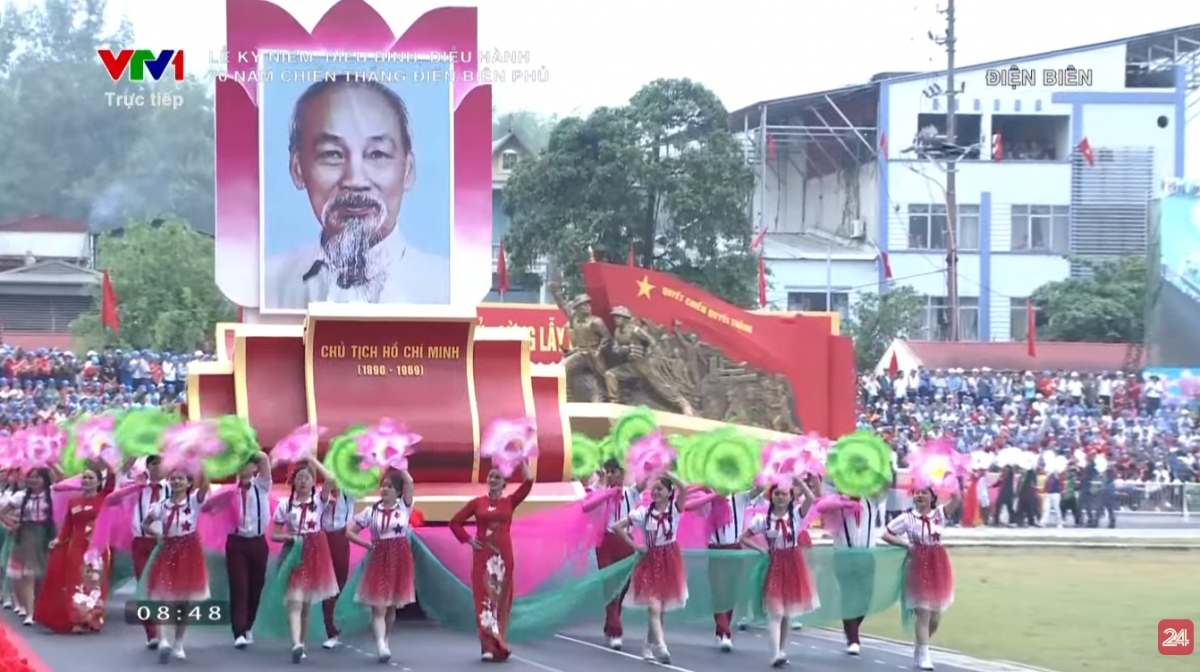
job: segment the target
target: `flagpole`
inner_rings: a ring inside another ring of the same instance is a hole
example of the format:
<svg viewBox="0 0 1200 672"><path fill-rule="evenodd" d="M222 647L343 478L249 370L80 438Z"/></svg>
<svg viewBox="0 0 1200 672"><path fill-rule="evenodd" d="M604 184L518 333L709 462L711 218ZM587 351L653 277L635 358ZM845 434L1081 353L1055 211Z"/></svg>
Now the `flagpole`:
<svg viewBox="0 0 1200 672"><path fill-rule="evenodd" d="M833 277L832 250L834 242L831 238L827 245L826 264L826 311L832 311L832 281Z"/></svg>

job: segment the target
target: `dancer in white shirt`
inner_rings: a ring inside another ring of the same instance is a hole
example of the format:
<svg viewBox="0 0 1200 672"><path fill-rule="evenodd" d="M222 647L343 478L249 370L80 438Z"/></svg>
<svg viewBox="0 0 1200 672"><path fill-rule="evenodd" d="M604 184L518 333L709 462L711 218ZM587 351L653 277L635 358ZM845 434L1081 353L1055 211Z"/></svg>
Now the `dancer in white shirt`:
<svg viewBox="0 0 1200 672"><path fill-rule="evenodd" d="M843 629L847 644L847 654L858 656L861 648L860 630L861 625L870 606L875 576L875 561L871 549L875 548L877 531L889 493L885 491L870 497L844 497L845 501L853 503L836 513L822 517L823 527L830 535L835 549L834 560L835 576L841 589L842 603Z"/></svg>
<svg viewBox="0 0 1200 672"><path fill-rule="evenodd" d="M37 585L45 573L49 556L50 541L55 537L53 501L50 491L53 480L53 473L47 467L38 467L31 470L25 478L25 488L11 496L0 512L0 516L16 512L16 523L12 533L14 542L5 570L6 575L12 582L16 603L15 610L18 616L23 616L25 626L32 626Z"/></svg>
<svg viewBox="0 0 1200 672"><path fill-rule="evenodd" d="M763 593L763 605L768 617L767 630L773 649L772 666L781 667L788 663L786 648L791 635L792 619L813 611L819 607L819 597L801 545L801 525L809 507L814 503L815 498L810 488L800 479L794 488L772 487L769 491L770 510L765 513L756 514L742 534L740 540L745 545L770 555ZM767 547L759 546L753 535L762 535L767 541Z"/></svg>
<svg viewBox="0 0 1200 672"><path fill-rule="evenodd" d="M415 602L414 562L408 535L414 495L413 481L407 471L386 475L380 487L380 500L370 508L363 510L355 516L348 534L350 541L371 550L366 559L361 582L354 599L371 609L371 626L376 639L379 663L388 663L391 658L389 637L395 618L396 610ZM371 538L369 542L360 537L361 530L370 530Z"/></svg>
<svg viewBox="0 0 1200 672"><path fill-rule="evenodd" d="M623 560L633 554L633 548L614 531L614 527L621 521L626 519L637 507L641 492L637 487L625 485L626 473L620 462L610 458L603 465L604 488L608 490L608 496L592 498L585 510L589 511L601 506L605 506L605 532L600 544L596 549L597 566L602 569ZM625 586L605 607L604 635L610 648L614 650L621 650L623 646L622 605L628 586Z"/></svg>
<svg viewBox="0 0 1200 672"><path fill-rule="evenodd" d="M230 591L230 612L235 648L242 649L253 643L252 629L255 621L264 587L269 559L269 550L265 534L270 526L270 498L272 483L270 458L264 453L259 453L238 471L238 526L226 539L226 565Z"/></svg>
<svg viewBox="0 0 1200 672"><path fill-rule="evenodd" d="M310 626L311 605L337 595L339 590L325 534L321 527L322 503L315 486L315 474L320 474L329 481L333 476L313 457L306 462L295 465L289 481L291 491L288 499L280 502L273 516L272 539L284 543L283 553L290 552L293 544L302 542L299 563L288 576L285 597L289 629L292 640L291 659L295 665L307 657L305 644ZM267 608L275 609L281 605L267 605Z"/></svg>
<svg viewBox="0 0 1200 672"><path fill-rule="evenodd" d="M180 471L170 474L171 497L153 504L142 519L143 531L153 535L156 523L161 524L161 534L153 561L146 569L146 598L156 602L188 603L207 600L210 596L207 565L196 522L209 489L209 483L202 477L194 484L190 475ZM181 620L174 627L175 644L173 648L167 638L167 627L159 624L156 638L160 662L165 664L171 656L185 661L184 638L187 628L187 620Z"/></svg>
<svg viewBox="0 0 1200 672"><path fill-rule="evenodd" d="M350 560L349 549L350 541L347 535L347 529L354 517L355 499L340 491L332 481L326 481L322 488L323 509L321 525L327 539L336 577L340 591L345 586L349 573ZM335 606L339 596L335 596L323 601L322 609L327 638L322 647L330 651L340 645L339 632L334 621Z"/></svg>
<svg viewBox="0 0 1200 672"><path fill-rule="evenodd" d="M734 550L743 548L740 539L748 521L747 510L753 501L760 496L761 490L753 490L725 495L711 493L686 506L687 511L695 511L706 516L709 522L710 532L708 547L710 551ZM720 594L733 586L740 568L740 562L729 563L722 562L718 554L709 554L709 580L716 604L725 604L729 601ZM715 633L718 648L724 652L732 651L732 624L733 610L714 613Z"/></svg>
<svg viewBox="0 0 1200 672"><path fill-rule="evenodd" d="M648 611L648 631L643 651L643 658L665 664L670 664L670 654L666 645L664 617L666 612L682 608L687 600L688 594L686 573L677 535L680 516L683 512L685 486L673 476L664 476L656 479L651 488L651 505L640 506L614 527L614 532L641 554L632 574L629 591L625 600L627 604L646 607ZM641 530L646 545L638 545L629 534L631 526Z"/></svg>
<svg viewBox="0 0 1200 672"><path fill-rule="evenodd" d="M946 524L948 513L961 503L956 494L946 507L937 507L937 495L929 488L919 485L913 492L914 508L889 522L882 538L885 542L908 550L907 573L901 607L915 615L914 661L921 670L934 670L929 653L929 640L936 634L943 614L954 600L954 588L951 564L945 547L941 545L941 533Z"/></svg>

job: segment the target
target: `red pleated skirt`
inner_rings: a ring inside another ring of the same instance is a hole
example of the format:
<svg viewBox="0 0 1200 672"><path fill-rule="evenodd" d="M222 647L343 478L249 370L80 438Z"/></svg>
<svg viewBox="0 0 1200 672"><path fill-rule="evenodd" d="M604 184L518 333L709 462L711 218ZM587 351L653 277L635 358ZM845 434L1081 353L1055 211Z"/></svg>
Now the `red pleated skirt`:
<svg viewBox="0 0 1200 672"><path fill-rule="evenodd" d="M922 609L940 613L948 608L954 600L954 588L951 564L946 549L940 545L914 545L909 552L904 597L904 606L909 609Z"/></svg>
<svg viewBox="0 0 1200 672"><path fill-rule="evenodd" d="M204 552L199 535L194 533L183 536L164 537L159 540L154 559L146 578L146 596L150 601L193 602L207 600L210 596L207 567Z"/></svg>
<svg viewBox="0 0 1200 672"><path fill-rule="evenodd" d="M288 579L286 594L286 600L306 603L319 602L335 596L340 592L326 535L322 532L304 535L299 564L294 569Z"/></svg>
<svg viewBox="0 0 1200 672"><path fill-rule="evenodd" d="M355 596L356 602L375 607L403 607L416 601L415 590L413 557L408 537L398 537L375 542L364 566L362 579Z"/></svg>
<svg viewBox="0 0 1200 672"><path fill-rule="evenodd" d="M764 607L767 613L774 616L796 617L816 610L819 606L819 598L802 548L771 550L764 588Z"/></svg>
<svg viewBox="0 0 1200 672"><path fill-rule="evenodd" d="M666 611L678 609L685 605L688 597L687 580L681 551L677 542L659 546L651 546L635 565L624 604L628 606L653 606Z"/></svg>

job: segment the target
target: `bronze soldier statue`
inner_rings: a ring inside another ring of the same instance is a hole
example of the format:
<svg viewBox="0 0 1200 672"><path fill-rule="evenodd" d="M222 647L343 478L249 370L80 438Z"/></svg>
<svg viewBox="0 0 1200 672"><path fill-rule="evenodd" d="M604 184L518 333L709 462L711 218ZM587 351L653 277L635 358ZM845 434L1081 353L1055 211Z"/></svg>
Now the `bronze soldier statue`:
<svg viewBox="0 0 1200 672"><path fill-rule="evenodd" d="M566 353L563 362L567 379L571 380L581 375L587 375L592 378L588 386L591 403L602 402L600 390L606 367L604 354L612 340L611 333L602 319L592 314L590 298L584 293L569 302L564 299L560 287L552 284L551 291L559 308L565 312L569 319L570 352Z"/></svg>
<svg viewBox="0 0 1200 672"><path fill-rule="evenodd" d="M613 351L619 357L625 358L624 362L608 370L604 375L609 399L615 401L619 399L621 381L640 379L665 401L679 409L685 415L695 415L694 411L690 403L674 387L655 371L648 356L654 341L650 334L633 320L630 311L622 306L616 306L611 311L616 326Z"/></svg>

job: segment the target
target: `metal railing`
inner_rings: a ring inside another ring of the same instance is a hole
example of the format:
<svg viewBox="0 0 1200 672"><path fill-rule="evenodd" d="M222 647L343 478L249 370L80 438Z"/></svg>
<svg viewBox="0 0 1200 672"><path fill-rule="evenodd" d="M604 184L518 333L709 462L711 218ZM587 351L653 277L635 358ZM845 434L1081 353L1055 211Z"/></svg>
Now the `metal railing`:
<svg viewBox="0 0 1200 672"><path fill-rule="evenodd" d="M1127 514L1180 516L1187 521L1191 515L1200 511L1200 483L1163 483L1132 481L1117 481L1119 512Z"/></svg>

